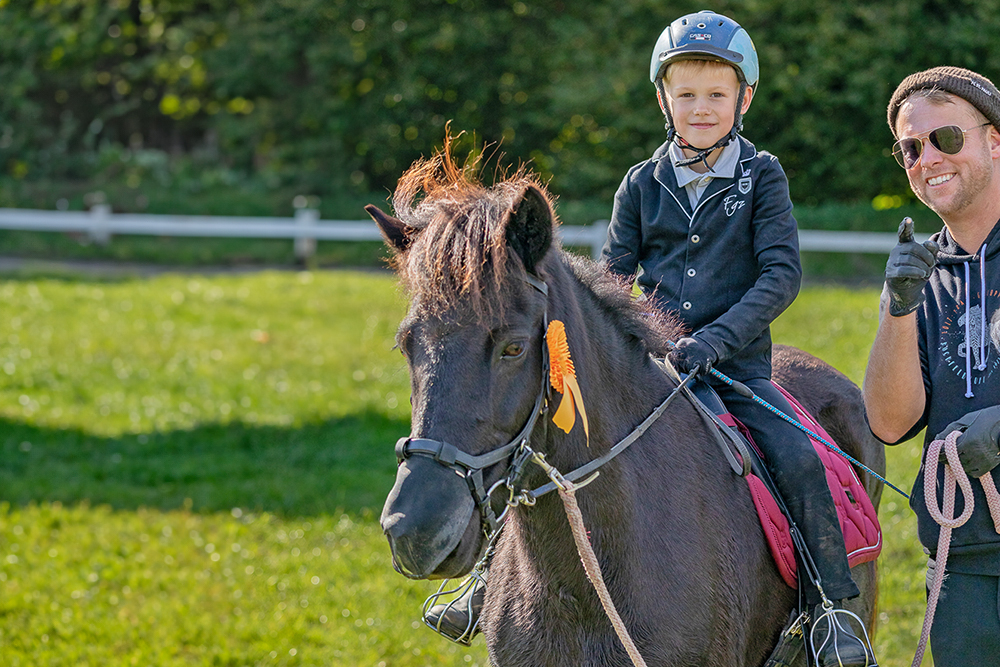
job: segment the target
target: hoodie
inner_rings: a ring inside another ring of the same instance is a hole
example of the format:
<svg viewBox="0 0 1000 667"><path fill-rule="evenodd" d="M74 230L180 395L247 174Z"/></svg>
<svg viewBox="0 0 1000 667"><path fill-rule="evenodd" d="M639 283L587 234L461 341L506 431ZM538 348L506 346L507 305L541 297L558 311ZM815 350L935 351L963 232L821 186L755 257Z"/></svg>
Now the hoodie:
<svg viewBox="0 0 1000 667"><path fill-rule="evenodd" d="M924 290L925 302L918 311L919 351L926 396L925 411L920 420L899 442L911 438L925 427L924 459L927 445L952 422L970 412L1000 404L1000 226L998 222L981 247L970 252L958 245L946 228L931 237L941 246L935 268ZM968 523L953 530L947 570L960 573L997 575L1000 571L1000 536L994 528L981 484L974 482L973 487L975 509ZM924 494L925 459L915 480L910 503L918 518L918 531L921 542L933 555L937 548L939 526L929 515ZM933 461L938 477L938 503L943 495L943 466ZM965 507L963 495L959 491L956 495L955 516L959 516ZM1000 468L989 473L1000 485Z"/></svg>

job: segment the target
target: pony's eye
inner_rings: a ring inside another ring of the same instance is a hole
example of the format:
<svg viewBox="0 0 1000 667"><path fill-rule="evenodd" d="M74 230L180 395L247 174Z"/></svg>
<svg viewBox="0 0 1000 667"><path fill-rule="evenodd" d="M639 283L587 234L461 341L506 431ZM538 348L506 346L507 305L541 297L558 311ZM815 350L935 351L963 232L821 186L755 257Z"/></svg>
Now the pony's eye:
<svg viewBox="0 0 1000 667"><path fill-rule="evenodd" d="M503 353L503 358L510 359L520 357L524 352L525 348L523 344L519 342L512 342L505 347Z"/></svg>

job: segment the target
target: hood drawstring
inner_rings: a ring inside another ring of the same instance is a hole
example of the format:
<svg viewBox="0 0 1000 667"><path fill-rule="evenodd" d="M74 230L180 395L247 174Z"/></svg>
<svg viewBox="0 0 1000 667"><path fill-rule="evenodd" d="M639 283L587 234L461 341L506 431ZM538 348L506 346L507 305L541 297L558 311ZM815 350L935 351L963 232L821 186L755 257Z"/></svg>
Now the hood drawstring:
<svg viewBox="0 0 1000 667"><path fill-rule="evenodd" d="M989 350L987 331L986 315L988 311L987 306L987 298L985 268L985 260L986 244L984 243L979 253L981 288L980 295L981 317L981 329L980 344L981 348L980 363L976 370L982 371L986 369L987 363L987 354Z"/></svg>
<svg viewBox="0 0 1000 667"><path fill-rule="evenodd" d="M986 359L989 349L986 328L987 298L985 270L985 259L986 245L984 244L979 252L980 268L980 338L978 342L979 352L979 362L974 368L980 372L987 368ZM967 260L964 264L965 274L965 334L966 398L973 398L971 371L972 367L971 362L973 353L971 331L974 323L970 321L970 270L969 263Z"/></svg>
<svg viewBox="0 0 1000 667"><path fill-rule="evenodd" d="M970 276L969 261L964 262L965 279L964 283L965 311L965 360L966 382L966 389L965 398L971 398L975 396L972 391L971 368L971 358L972 356L970 331L972 326L970 319Z"/></svg>

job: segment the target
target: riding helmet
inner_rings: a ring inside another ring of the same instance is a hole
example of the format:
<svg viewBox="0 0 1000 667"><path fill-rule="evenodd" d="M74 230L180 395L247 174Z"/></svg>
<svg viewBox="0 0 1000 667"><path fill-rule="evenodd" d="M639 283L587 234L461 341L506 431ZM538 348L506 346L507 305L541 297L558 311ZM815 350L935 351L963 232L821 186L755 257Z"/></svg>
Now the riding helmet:
<svg viewBox="0 0 1000 667"><path fill-rule="evenodd" d="M656 88L661 107L665 116L668 141L677 138L666 100L663 75L668 65L681 60L707 60L721 62L731 65L735 69L740 85L734 125L728 136L723 138L717 145L700 151L705 154L732 141L742 128L742 116L740 112L747 87L755 87L759 79L759 64L756 50L748 33L736 21L707 9L686 15L672 22L660 35L653 50L650 65L650 79ZM705 159L701 154L691 162Z"/></svg>

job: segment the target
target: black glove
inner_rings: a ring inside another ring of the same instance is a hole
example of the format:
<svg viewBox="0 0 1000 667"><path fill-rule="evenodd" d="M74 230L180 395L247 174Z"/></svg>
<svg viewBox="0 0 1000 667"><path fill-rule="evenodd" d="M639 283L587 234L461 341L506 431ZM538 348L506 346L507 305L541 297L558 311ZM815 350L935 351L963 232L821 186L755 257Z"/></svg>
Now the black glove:
<svg viewBox="0 0 1000 667"><path fill-rule="evenodd" d="M889 312L891 316L898 317L908 314L916 310L924 300L923 289L935 264L939 247L937 243L929 240L921 244L914 241L912 220L907 216L900 224L898 231L898 243L890 253L886 269L885 289L889 297Z"/></svg>
<svg viewBox="0 0 1000 667"><path fill-rule="evenodd" d="M956 440L957 451L963 467L969 476L979 478L989 472L1000 463L1000 405L969 413L948 425L935 439L943 439L954 430L964 431ZM942 461L945 456L942 449Z"/></svg>
<svg viewBox="0 0 1000 667"><path fill-rule="evenodd" d="M685 374L693 372L697 367L700 373L707 373L711 368L713 363L717 361L718 355L712 346L694 337L686 337L679 340L672 351L668 355L668 359L675 368Z"/></svg>

